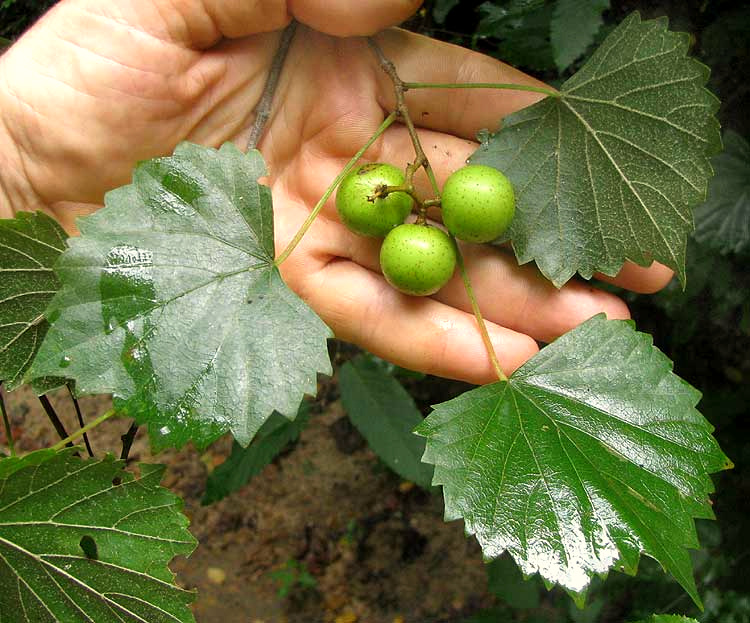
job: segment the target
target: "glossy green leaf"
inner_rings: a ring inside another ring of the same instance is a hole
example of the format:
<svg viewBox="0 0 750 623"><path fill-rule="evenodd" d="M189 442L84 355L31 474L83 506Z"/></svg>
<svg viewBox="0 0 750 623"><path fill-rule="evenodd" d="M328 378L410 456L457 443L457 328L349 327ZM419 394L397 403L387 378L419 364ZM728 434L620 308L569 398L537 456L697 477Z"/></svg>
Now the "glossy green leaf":
<svg viewBox="0 0 750 623"><path fill-rule="evenodd" d="M167 565L175 555L188 555L197 544L187 529L188 519L180 512L182 501L159 484L164 467L157 465L141 465L139 477L123 470L123 462L108 457L102 460L84 460L72 455L73 449L58 453L42 450L20 458L7 458L0 461L0 618L3 623L78 623L83 621L101 623L169 623L194 621L189 606L195 595L175 586L174 577Z"/></svg>
<svg viewBox="0 0 750 623"><path fill-rule="evenodd" d="M577 272L588 279L597 271L614 276L627 258L645 267L655 259L673 268L684 283L685 246L693 227L692 208L704 200L712 171L709 158L720 150L720 136L715 114L719 101L704 88L709 69L687 56L689 35L667 31L665 18L642 22L635 12L617 27L578 72L563 84L559 97L550 97L505 119L503 129L478 148L471 161L502 169L515 185L517 201L516 216L508 234L520 263L535 261L545 276L560 287Z"/></svg>
<svg viewBox="0 0 750 623"><path fill-rule="evenodd" d="M709 191L707 201L697 208L695 214L696 226L695 237L701 243L724 254L734 253L743 254L750 252L750 145L742 136L728 129L724 135L724 151L712 160L716 174L709 186Z"/></svg>
<svg viewBox="0 0 750 623"><path fill-rule="evenodd" d="M69 248L55 267L64 287L48 309L53 324L32 368L35 375L63 374L75 380L78 394L113 393L117 410L148 424L153 444L157 449L170 445L180 446L190 440L203 447L228 430L245 446L274 410L293 420L304 393L316 394L317 372L331 373L326 343L332 332L284 283L274 263L273 220L270 190L256 181L266 171L260 152L245 154L229 143L217 150L186 143L179 146L174 155L141 163L135 171L132 184L108 193L105 208L78 222L82 237L71 239Z"/></svg>
<svg viewBox="0 0 750 623"><path fill-rule="evenodd" d="M260 429L251 444L244 448L234 441L230 456L220 465L209 474L206 485L206 490L201 503L205 505L214 503L245 486L253 477L257 475L283 450L291 443L297 440L301 432L308 424L310 412L309 402L303 401L294 420L290 421L277 413L273 414Z"/></svg>
<svg viewBox="0 0 750 623"><path fill-rule="evenodd" d="M425 447L425 441L413 433L413 429L424 420L411 397L399 382L379 365L368 358L360 357L342 366L339 373L339 385L343 405L352 423L365 438L372 449L392 470L402 477L426 489L431 487L433 467L420 461Z"/></svg>
<svg viewBox="0 0 750 623"><path fill-rule="evenodd" d="M53 270L53 265L65 248L66 234L55 220L41 212L33 213L21 212L13 219L0 219L0 378L11 391L20 385L40 346L49 326L44 316L45 309L59 289L60 284Z"/></svg>
<svg viewBox="0 0 750 623"><path fill-rule="evenodd" d="M636 332L628 321L609 321L600 314L552 343L513 374L509 381L484 386L438 406L416 431L428 439L424 460L436 465L433 483L443 485L447 520L464 518L467 531L477 536L486 557L493 558L508 550L526 576L538 572L546 582L560 584L581 603L592 577L614 568L634 575L641 552L659 561L699 604L687 548L698 548L693 518L712 518L709 494L714 490L709 474L732 466L711 435L712 427L695 408L701 394L673 373L670 360L653 346L650 336Z"/></svg>
<svg viewBox="0 0 750 623"><path fill-rule="evenodd" d="M584 54L587 49L593 42L603 22L602 13L609 8L610 0L557 0L550 26L550 38L553 50L555 63L559 72L563 71Z"/></svg>

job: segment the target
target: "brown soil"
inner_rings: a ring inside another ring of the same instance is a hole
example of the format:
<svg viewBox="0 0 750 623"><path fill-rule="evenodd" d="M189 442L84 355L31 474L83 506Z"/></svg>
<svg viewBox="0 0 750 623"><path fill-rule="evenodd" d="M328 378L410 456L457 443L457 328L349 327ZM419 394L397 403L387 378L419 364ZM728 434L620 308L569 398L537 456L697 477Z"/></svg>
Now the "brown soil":
<svg viewBox="0 0 750 623"><path fill-rule="evenodd" d="M201 454L191 447L151 457L144 429L139 431L131 455L132 461L161 461L168 466L163 484L183 497L193 533L201 543L190 559L176 559L172 565L181 585L199 591L194 610L198 623L431 623L459 621L492 601L487 595L485 573L478 544L465 536L461 522L442 522L442 499L401 481L380 463L348 421L338 400L322 405L294 448L284 453L245 488L209 508L200 505L208 471L226 459L232 442L226 437ZM34 396L23 389L5 396L19 451L25 452L51 445L58 439ZM287 598L278 597L280 582L271 576L292 561L298 561L315 579L315 588L292 586ZM130 425L126 420L110 420L91 433L94 452L121 451L120 437ZM70 402L64 391L50 397L70 432L76 430ZM83 410L90 419L108 409L108 399L99 397L82 400ZM4 436L0 431L0 451Z"/></svg>

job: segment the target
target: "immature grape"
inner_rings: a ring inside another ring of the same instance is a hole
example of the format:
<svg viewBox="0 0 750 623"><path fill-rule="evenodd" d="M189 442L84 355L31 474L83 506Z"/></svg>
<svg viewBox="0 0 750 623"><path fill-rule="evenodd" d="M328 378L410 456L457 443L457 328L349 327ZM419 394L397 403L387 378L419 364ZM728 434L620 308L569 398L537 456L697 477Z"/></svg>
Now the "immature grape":
<svg viewBox="0 0 750 623"><path fill-rule="evenodd" d="M507 177L496 169L483 165L468 165L454 172L445 183L441 197L442 214L443 222L448 230L457 238L465 241L477 243L489 242L500 237L509 227L515 212L515 199L513 187Z"/></svg>
<svg viewBox="0 0 750 623"><path fill-rule="evenodd" d="M388 234L383 242L380 253L381 268L386 279L392 286L404 293L417 296L424 296L433 294L443 287L452 276L456 266L456 249L450 237L442 230L431 226L415 224L402 224L395 228Z"/></svg>
<svg viewBox="0 0 750 623"><path fill-rule="evenodd" d="M413 200L407 193L401 192L390 193L386 197L372 199L378 190L386 186L398 186L403 184L405 180L403 171L389 164L379 163L371 163L360 166L345 177L339 186L336 197L336 207L343 223L354 232L366 236L383 237L396 226L402 224L412 209Z"/></svg>

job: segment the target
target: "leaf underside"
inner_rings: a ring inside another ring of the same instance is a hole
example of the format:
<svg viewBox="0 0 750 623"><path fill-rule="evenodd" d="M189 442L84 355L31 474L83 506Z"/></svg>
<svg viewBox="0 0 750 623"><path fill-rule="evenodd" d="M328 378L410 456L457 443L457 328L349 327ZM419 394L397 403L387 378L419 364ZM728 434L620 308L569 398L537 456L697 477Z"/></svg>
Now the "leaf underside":
<svg viewBox="0 0 750 623"><path fill-rule="evenodd" d="M693 518L712 518L708 495L714 490L709 474L732 466L711 435L712 427L695 408L700 393L673 373L670 360L653 346L650 336L634 331L629 321L608 321L600 314L557 340L515 372L508 382L484 386L438 406L416 431L428 439L424 460L435 465L434 485L443 485L447 520L463 518L468 532L476 535L488 559L508 551L525 574L539 573L548 584L559 583L581 604L592 577L614 568L634 575L641 552L654 558L677 579L694 600L700 604L686 548L698 548Z"/></svg>
<svg viewBox="0 0 750 623"><path fill-rule="evenodd" d="M696 225L695 238L701 243L723 254L750 254L750 144L741 136L729 129L724 135L724 151L712 160L716 173L710 184L707 201L696 209Z"/></svg>
<svg viewBox="0 0 750 623"><path fill-rule="evenodd" d="M266 172L260 152L245 154L229 143L216 150L184 142L172 156L141 163L134 172L132 184L107 193L104 209L80 221L81 238L74 238L55 268L64 288L47 309L52 326L31 370L36 375L63 374L75 380L78 393L113 393L117 410L148 424L154 449L182 445L190 440L203 447L228 430L245 446L274 410L293 420L304 393L316 394L317 372L331 373L326 343L332 332L283 282L274 262L273 219L270 190L256 181Z"/></svg>
<svg viewBox="0 0 750 623"><path fill-rule="evenodd" d="M123 470L124 463L109 456L101 461L80 459L67 450L59 454L43 449L21 458L11 458L0 460L0 587L0 622L5 623L78 623L82 621L101 623L167 623L195 621L189 607L195 595L175 586L173 575L167 566L174 555L189 555L197 543L187 530L187 519L180 511L182 502L173 494L159 485L164 466L141 464L139 478Z"/></svg>
<svg viewBox="0 0 750 623"><path fill-rule="evenodd" d="M508 234L520 263L535 261L544 275L559 288L577 272L588 280L596 271L615 276L627 258L644 267L656 260L674 269L684 284L685 246L693 227L692 208L705 199L708 180L712 174L710 159L721 147L718 123L714 116L719 102L705 87L709 68L686 56L690 36L668 31L666 19L644 21L634 12L612 32L584 66L562 86L559 97L549 97L504 119L503 129L481 145L470 160L501 169L515 185L517 212Z"/></svg>
<svg viewBox="0 0 750 623"><path fill-rule="evenodd" d="M637 622L638 623L698 623L695 619L679 615L653 615L647 619Z"/></svg>
<svg viewBox="0 0 750 623"><path fill-rule="evenodd" d="M53 265L65 248L66 234L55 220L41 212L34 213L20 212L14 219L0 219L0 378L11 391L20 385L40 346L49 326L44 316L45 309L59 289L59 282L53 271Z"/></svg>

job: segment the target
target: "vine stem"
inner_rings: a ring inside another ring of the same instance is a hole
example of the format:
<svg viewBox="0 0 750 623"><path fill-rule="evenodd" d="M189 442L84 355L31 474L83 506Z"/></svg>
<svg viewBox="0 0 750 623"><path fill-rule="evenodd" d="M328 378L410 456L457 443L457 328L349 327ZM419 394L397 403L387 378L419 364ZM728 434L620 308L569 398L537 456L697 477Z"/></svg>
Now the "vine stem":
<svg viewBox="0 0 750 623"><path fill-rule="evenodd" d="M358 161L367 150L394 122L398 116L396 112L393 112L384 120L371 137L353 157L329 186L298 231L294 237L275 261L275 265L278 267L288 258L306 233L331 195L346 175L351 171Z"/></svg>
<svg viewBox="0 0 750 623"><path fill-rule="evenodd" d="M85 424L79 402L74 393L71 383L67 383L67 387L69 394L74 406L79 424L83 428ZM89 439L87 435L85 433L83 437L85 445L87 452L92 459L94 455Z"/></svg>
<svg viewBox="0 0 750 623"><path fill-rule="evenodd" d="M11 456L16 456L10 421L6 409L2 392L2 383L0 383L0 413L1 411L5 430L7 443Z"/></svg>
<svg viewBox="0 0 750 623"><path fill-rule="evenodd" d="M458 246L456 239L451 235L453 241L456 249L457 262L463 283L473 311L485 348L499 380L504 382L508 382L508 378L503 371L499 363L497 356L482 315L467 272L465 266L462 254Z"/></svg>
<svg viewBox="0 0 750 623"><path fill-rule="evenodd" d="M425 154L405 101L405 91L409 88L423 88L419 85L428 83L405 83L399 77L393 64L385 55L380 47L373 39L369 38L368 43L376 55L383 70L393 82L396 99L396 112L406 126L415 150L416 158L409 170L413 173L420 165L425 169L436 198L428 201L430 205L439 205L440 189L431 166ZM471 304L486 351L492 365L500 381L509 381L500 365L477 301L459 248L455 238L451 235L456 251L457 262L464 286ZM425 223L426 203L422 202L422 209L419 214L417 223ZM448 87L453 85L442 85Z"/></svg>
<svg viewBox="0 0 750 623"><path fill-rule="evenodd" d="M86 433L99 425L116 414L115 409L111 409L71 435L54 445L51 449L54 451L58 451L74 441Z"/></svg>
<svg viewBox="0 0 750 623"><path fill-rule="evenodd" d="M283 32L271 65L261 98L255 110L255 119L249 135L246 150L249 151L256 148L261 138L266 124L269 119L274 97L285 61L297 28L297 21L293 19Z"/></svg>
<svg viewBox="0 0 750 623"><path fill-rule="evenodd" d="M530 92L543 94L552 97L561 97L560 92L546 87L538 87L530 85L523 85L511 83L434 83L404 82L403 85L406 90L417 89L425 89L429 88L436 89L501 89Z"/></svg>

